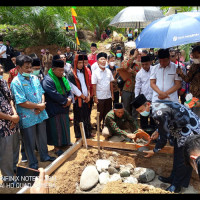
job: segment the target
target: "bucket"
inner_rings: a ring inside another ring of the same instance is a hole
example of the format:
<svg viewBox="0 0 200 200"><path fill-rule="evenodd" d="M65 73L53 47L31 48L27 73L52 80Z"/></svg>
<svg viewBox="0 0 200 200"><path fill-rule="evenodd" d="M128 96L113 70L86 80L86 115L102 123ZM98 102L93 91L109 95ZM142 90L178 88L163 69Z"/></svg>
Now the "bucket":
<svg viewBox="0 0 200 200"><path fill-rule="evenodd" d="M137 139L137 138L146 140L147 142L148 140L147 144L141 145L136 144L136 146L135 144L136 148L139 148L143 146L148 146L149 145L151 140L149 134L148 134L142 130L140 129L138 133L136 133L136 137L134 139L135 143Z"/></svg>

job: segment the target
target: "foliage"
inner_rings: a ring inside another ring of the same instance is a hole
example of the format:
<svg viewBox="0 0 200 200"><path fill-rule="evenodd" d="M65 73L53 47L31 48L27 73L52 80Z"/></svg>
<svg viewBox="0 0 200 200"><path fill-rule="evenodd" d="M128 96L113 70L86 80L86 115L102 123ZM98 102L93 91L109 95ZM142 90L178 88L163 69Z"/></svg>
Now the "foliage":
<svg viewBox="0 0 200 200"><path fill-rule="evenodd" d="M124 6L112 6L114 7L106 6L107 7L101 6L94 6L88 7L84 6L82 7L77 7L76 11L78 16L77 15L78 24L80 21L80 26L84 27L84 29L88 29L92 31L94 31L96 28L97 39L101 40L101 34L108 26L113 17L124 8L126 7ZM112 31L114 28L114 30L117 28L110 27Z"/></svg>

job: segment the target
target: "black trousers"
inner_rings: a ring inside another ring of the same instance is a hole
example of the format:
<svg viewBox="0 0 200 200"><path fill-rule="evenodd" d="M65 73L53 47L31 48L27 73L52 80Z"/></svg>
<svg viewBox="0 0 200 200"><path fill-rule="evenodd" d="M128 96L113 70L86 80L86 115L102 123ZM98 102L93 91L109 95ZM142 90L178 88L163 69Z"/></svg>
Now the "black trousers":
<svg viewBox="0 0 200 200"><path fill-rule="evenodd" d="M183 151L184 147L178 147L177 144L177 139L175 139L174 142L174 151L173 164L173 168L171 173L170 178L172 182L172 185L186 187L186 189L189 185L190 180L192 172L192 167L190 166L186 166L184 162L184 156Z"/></svg>
<svg viewBox="0 0 200 200"><path fill-rule="evenodd" d="M77 138L81 138L82 136L81 137L81 132L79 123L82 122L83 122L86 138L90 138L91 136L91 126L90 121L89 108L87 103L82 103L82 107L80 108L78 105L78 101L77 99L73 105L74 122L74 127L75 137Z"/></svg>
<svg viewBox="0 0 200 200"><path fill-rule="evenodd" d="M119 103L119 91L115 92L114 93L114 97L113 106L115 103Z"/></svg>
<svg viewBox="0 0 200 200"><path fill-rule="evenodd" d="M0 63L3 67L6 72L6 58L0 58Z"/></svg>
<svg viewBox="0 0 200 200"><path fill-rule="evenodd" d="M141 115L140 116L140 127L143 129L147 128L149 124L148 122L149 116L145 117ZM150 117L150 124L151 126L155 126L155 123L152 117Z"/></svg>
<svg viewBox="0 0 200 200"><path fill-rule="evenodd" d="M98 99L97 110L97 112L100 112L99 121L100 124L98 125L101 125L101 121L103 120L103 127L104 125L104 121L107 114L111 109L112 111L112 98L108 98L110 99ZM101 129L101 126L100 127Z"/></svg>

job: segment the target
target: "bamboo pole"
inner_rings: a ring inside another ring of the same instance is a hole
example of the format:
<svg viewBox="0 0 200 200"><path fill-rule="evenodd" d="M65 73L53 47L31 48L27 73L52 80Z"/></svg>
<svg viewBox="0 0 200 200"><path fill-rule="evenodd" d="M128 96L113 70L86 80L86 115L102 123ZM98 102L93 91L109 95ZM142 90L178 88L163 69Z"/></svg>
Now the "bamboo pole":
<svg viewBox="0 0 200 200"><path fill-rule="evenodd" d="M88 149L87 142L86 138L85 133L83 122L81 122L79 123L82 137L83 141L83 146L87 149Z"/></svg>
<svg viewBox="0 0 200 200"><path fill-rule="evenodd" d="M45 168L45 174L48 175L52 174L55 170L59 168L63 163L65 161L75 152L83 145L83 140L81 139L79 140L71 147L67 150L55 160L49 165ZM30 187L26 186L24 186L21 190L17 192L17 194L21 194L30 193Z"/></svg>
<svg viewBox="0 0 200 200"><path fill-rule="evenodd" d="M99 120L100 112L97 112L97 134L98 148L98 153L100 158L101 158L100 145L100 121Z"/></svg>

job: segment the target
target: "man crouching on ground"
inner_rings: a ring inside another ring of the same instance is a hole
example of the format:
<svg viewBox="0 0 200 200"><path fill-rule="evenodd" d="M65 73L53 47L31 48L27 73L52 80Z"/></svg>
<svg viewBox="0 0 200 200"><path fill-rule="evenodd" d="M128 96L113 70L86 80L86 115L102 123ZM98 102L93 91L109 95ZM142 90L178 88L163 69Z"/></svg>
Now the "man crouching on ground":
<svg viewBox="0 0 200 200"><path fill-rule="evenodd" d="M115 103L114 105L114 109L108 112L105 118L105 126L103 130L102 131L102 135L107 139L112 137L113 136L118 136L119 138L119 143L127 138L133 139L135 138L135 134L132 133L138 129L136 121L124 108L123 104L121 103Z"/></svg>

